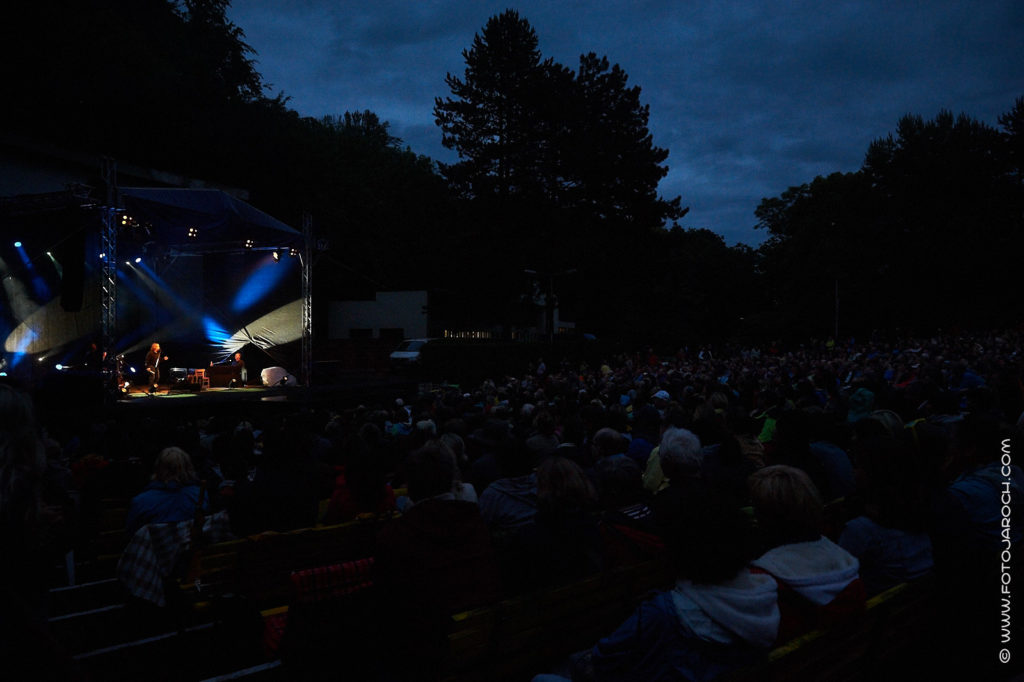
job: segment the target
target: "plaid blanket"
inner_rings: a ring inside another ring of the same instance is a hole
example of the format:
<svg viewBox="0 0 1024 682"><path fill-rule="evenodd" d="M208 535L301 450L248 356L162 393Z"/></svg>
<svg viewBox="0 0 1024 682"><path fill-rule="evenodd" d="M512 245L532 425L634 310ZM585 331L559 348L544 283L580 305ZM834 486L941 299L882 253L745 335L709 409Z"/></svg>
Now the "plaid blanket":
<svg viewBox="0 0 1024 682"><path fill-rule="evenodd" d="M117 576L131 595L150 602L162 607L166 605L164 582L170 576L182 551L187 549L191 537L192 519L172 524L151 524L144 526L137 531L122 554L117 567ZM229 520L226 510L205 517L203 529L204 542L215 543L231 539Z"/></svg>

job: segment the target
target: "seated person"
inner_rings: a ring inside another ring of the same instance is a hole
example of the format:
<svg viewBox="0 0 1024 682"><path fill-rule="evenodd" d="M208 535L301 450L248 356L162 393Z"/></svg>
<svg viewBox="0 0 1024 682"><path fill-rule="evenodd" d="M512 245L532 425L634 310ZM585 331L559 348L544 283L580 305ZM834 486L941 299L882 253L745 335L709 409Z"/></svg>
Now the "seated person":
<svg viewBox="0 0 1024 682"><path fill-rule="evenodd" d="M778 641L784 642L808 631L829 625L848 615L863 610L866 598L864 586L859 577L859 562L855 557L822 535L823 521L823 505L817 490L808 475L800 469L784 465L773 465L759 470L750 476L751 499L764 546L769 548L751 564L755 570L773 576L778 583L781 620Z"/></svg>
<svg viewBox="0 0 1024 682"><path fill-rule="evenodd" d="M348 439L343 448L343 463L335 468L334 488L323 521L327 525L351 520L362 514L386 514L396 509L396 502L393 490L387 481L382 458L378 453L372 452L363 438L357 434Z"/></svg>
<svg viewBox="0 0 1024 682"><path fill-rule="evenodd" d="M949 445L945 474L953 480L936 491L930 524L938 589L943 596L943 608L938 614L936 647L941 650L962 652L963 658L946 667L951 678L998 679L1006 668L997 656L1002 644L983 627L964 628L964 624L996 623L1006 616L1005 605L1008 595L1001 593L995 585L1020 584L1024 579L1024 504L1024 473L1018 463L1024 431L1011 432L995 416L973 412L955 425ZM1008 641L1020 641L1023 634L1020 618L1009 622Z"/></svg>
<svg viewBox="0 0 1024 682"><path fill-rule="evenodd" d="M912 452L894 439L884 438L857 444L856 453L856 471L860 492L864 502L864 514L849 520L839 538L839 545L855 556L860 563L860 574L869 597L901 583L918 578L930 572L933 566L931 541L925 529L923 483L923 473L912 458Z"/></svg>
<svg viewBox="0 0 1024 682"><path fill-rule="evenodd" d="M699 438L689 430L670 426L662 435L658 451L662 471L667 478L668 485L657 492L651 503L657 525L664 535L677 516L679 507L691 496L700 493L709 487L701 477L704 454Z"/></svg>
<svg viewBox="0 0 1024 682"><path fill-rule="evenodd" d="M430 444L412 453L405 463L409 495L414 503L403 515L384 526L378 535L375 550L374 582L384 602L380 612L398 617L388 617L390 666L409 672L409 678L433 679L441 664L444 650L447 619L454 613L500 599L500 579L487 528L476 503L456 499L452 489L455 479L454 459L435 444Z"/></svg>
<svg viewBox="0 0 1024 682"><path fill-rule="evenodd" d="M499 452L498 465L503 476L489 485L481 493L479 499L480 512L484 520L493 532L515 531L532 522L537 510L537 477L533 471L534 459L526 449L513 446Z"/></svg>
<svg viewBox="0 0 1024 682"><path fill-rule="evenodd" d="M264 432L262 457L248 480L238 481L228 510L235 535L247 535L270 530L284 531L313 526L318 521L320 499L330 494L332 482L330 466L316 460L310 455L311 445L310 433L290 427L277 427Z"/></svg>
<svg viewBox="0 0 1024 682"><path fill-rule="evenodd" d="M599 491L599 501L602 512L599 526L604 544L605 558L609 565L629 565L663 554L664 542L658 532L653 511L649 505L649 495L644 488L640 469L634 461L626 457L613 457L600 460L595 467Z"/></svg>
<svg viewBox="0 0 1024 682"><path fill-rule="evenodd" d="M597 493L582 469L568 458L553 455L544 459L537 470L537 510L534 523L526 525L519 534L510 540L501 557L501 563L506 575L506 584L514 591L564 584L597 572L602 567L602 547L596 512Z"/></svg>
<svg viewBox="0 0 1024 682"><path fill-rule="evenodd" d="M128 534L132 535L144 525L155 523L174 523L194 518L199 500L200 489L190 457L185 451L177 447L168 447L161 451L156 460L151 482L137 495L131 501L126 523ZM204 496L203 509L209 509L208 496Z"/></svg>
<svg viewBox="0 0 1024 682"><path fill-rule="evenodd" d="M231 365L235 375L239 380L243 386L247 383L248 376L244 361L240 352L235 352Z"/></svg>
<svg viewBox="0 0 1024 682"><path fill-rule="evenodd" d="M608 637L603 638L589 651L575 657L571 665L572 681L711 680L732 669L757 661L775 643L780 619L775 581L768 575L752 572L747 563L753 555L749 521L737 507L706 491L696 491L679 505L668 544L668 552L678 579L674 588L640 604L635 613ZM534 677L535 682L562 680L567 678L545 675Z"/></svg>

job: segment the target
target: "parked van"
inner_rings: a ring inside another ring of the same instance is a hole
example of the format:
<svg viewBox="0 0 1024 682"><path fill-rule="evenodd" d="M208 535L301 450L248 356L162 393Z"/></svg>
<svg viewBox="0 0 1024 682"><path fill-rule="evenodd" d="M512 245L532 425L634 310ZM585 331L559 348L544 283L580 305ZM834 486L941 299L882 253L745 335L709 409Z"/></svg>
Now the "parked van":
<svg viewBox="0 0 1024 682"><path fill-rule="evenodd" d="M405 339L389 356L391 366L396 369L407 368L419 366L421 359L421 350L433 339L427 338L419 339Z"/></svg>

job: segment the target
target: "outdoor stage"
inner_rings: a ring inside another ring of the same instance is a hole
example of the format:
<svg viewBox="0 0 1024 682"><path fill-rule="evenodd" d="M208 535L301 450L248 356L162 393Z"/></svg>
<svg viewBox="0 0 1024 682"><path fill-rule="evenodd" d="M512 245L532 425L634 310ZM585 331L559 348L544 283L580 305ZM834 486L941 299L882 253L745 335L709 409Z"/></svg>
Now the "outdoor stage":
<svg viewBox="0 0 1024 682"><path fill-rule="evenodd" d="M205 402L248 401L288 395L289 388L281 386L270 387L256 386L234 387L235 388L221 387L205 388L199 391L193 390L189 387L181 387L161 385L156 392L150 393L145 386L133 387L126 393L119 396L118 402L133 402L139 400L199 399Z"/></svg>
<svg viewBox="0 0 1024 682"><path fill-rule="evenodd" d="M411 398L418 391L418 384L406 378L388 374L369 372L350 373L342 382L310 387L294 386L272 386L250 385L242 387L208 387L198 391L184 384L173 385L161 384L156 392L150 396L146 386L131 386L127 393L119 393L110 407L115 414L126 413L156 415L168 411L186 411L206 416L225 411L269 410L308 407L332 409L348 409L361 404L369 406L378 405L390 407L397 397Z"/></svg>
<svg viewBox="0 0 1024 682"><path fill-rule="evenodd" d="M307 219L302 233L221 190L118 186L114 183L105 202L66 197L57 220L51 213L26 207L20 214L3 214L4 233L13 239L0 246L0 273L3 277L0 335L3 341L0 374L26 385L61 382L47 374L82 375L95 372L100 364L135 383L140 377L146 352L153 343L161 344L163 359L181 367L205 368L215 387L219 371L239 352L249 367L249 380L259 385L259 370L274 366L289 367L290 383L312 384L312 340L309 283L312 265L311 228Z"/></svg>

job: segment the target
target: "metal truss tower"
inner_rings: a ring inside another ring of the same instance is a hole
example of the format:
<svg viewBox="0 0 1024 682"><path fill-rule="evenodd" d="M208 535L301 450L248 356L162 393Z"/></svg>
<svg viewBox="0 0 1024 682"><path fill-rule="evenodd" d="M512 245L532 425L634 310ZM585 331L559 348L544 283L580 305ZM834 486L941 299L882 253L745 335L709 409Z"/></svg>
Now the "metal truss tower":
<svg viewBox="0 0 1024 682"><path fill-rule="evenodd" d="M101 282L101 350L107 358L111 357L116 329L117 287L117 218L118 210L115 205L116 185L116 161L106 157L102 159L101 174L106 192L105 205L101 207L101 257L102 261Z"/></svg>
<svg viewBox="0 0 1024 682"><path fill-rule="evenodd" d="M312 295L313 239L312 216L305 212L302 219L302 227L304 239L302 265L302 309L301 374L300 380L305 387L310 388L312 381L313 351L312 346Z"/></svg>

